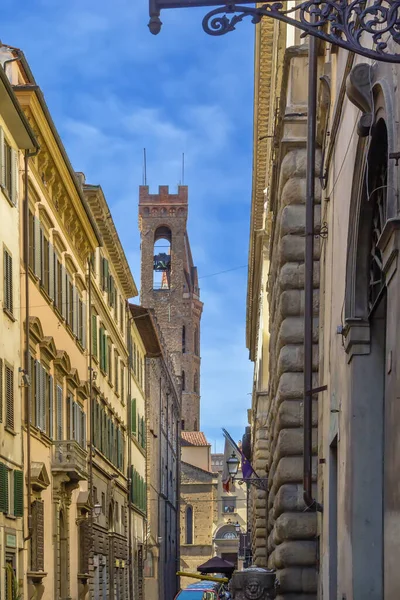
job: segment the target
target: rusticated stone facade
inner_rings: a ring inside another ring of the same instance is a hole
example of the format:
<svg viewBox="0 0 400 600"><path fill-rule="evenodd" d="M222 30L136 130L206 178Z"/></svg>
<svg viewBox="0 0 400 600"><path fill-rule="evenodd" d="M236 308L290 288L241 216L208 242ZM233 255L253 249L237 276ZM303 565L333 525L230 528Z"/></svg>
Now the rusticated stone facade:
<svg viewBox="0 0 400 600"><path fill-rule="evenodd" d="M317 518L315 512L307 512L303 498L303 483L304 297L305 210L306 188L306 152L305 148L307 104L305 71L307 64L306 47L291 47L276 56L276 70L271 85L279 99L279 118L273 119L270 111L270 131L276 146L270 149L273 159L267 168L262 229L251 233L250 269L252 274L249 283L252 287L248 302L248 341L251 357L255 363L252 412L252 463L260 476L268 476L267 508L265 491L252 489L251 518L253 561L258 565L276 569L280 585L278 599L283 600L314 600L317 590L316 570L317 556ZM316 237L314 255L314 304L315 324L313 358L316 386L318 378L318 338L317 330L320 239ZM316 179L315 232L320 228L320 182ZM313 413L313 452L317 453L317 406L314 400ZM312 474L316 483L317 461L315 456ZM321 158L318 152L316 169L319 174ZM276 30L276 41L278 49L281 38ZM253 195L253 213L258 202Z"/></svg>

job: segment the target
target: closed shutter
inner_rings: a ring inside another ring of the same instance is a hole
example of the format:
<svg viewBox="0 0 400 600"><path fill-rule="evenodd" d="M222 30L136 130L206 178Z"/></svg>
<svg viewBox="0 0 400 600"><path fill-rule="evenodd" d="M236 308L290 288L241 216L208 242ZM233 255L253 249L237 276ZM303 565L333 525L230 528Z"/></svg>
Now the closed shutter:
<svg viewBox="0 0 400 600"><path fill-rule="evenodd" d="M40 377L41 367L40 362L36 360L35 363L35 389L36 387L35 394L35 419L34 423L36 427L40 427L40 381L41 381Z"/></svg>
<svg viewBox="0 0 400 600"><path fill-rule="evenodd" d="M107 373L109 373L109 369L111 369L111 365L109 365L108 345L108 338L105 332L104 335L104 342L103 346L104 350L104 371Z"/></svg>
<svg viewBox="0 0 400 600"><path fill-rule="evenodd" d="M86 450L86 426L87 420L85 412L82 409L82 426L81 430L82 448Z"/></svg>
<svg viewBox="0 0 400 600"><path fill-rule="evenodd" d="M0 423L3 422L3 361L4 360L0 359Z"/></svg>
<svg viewBox="0 0 400 600"><path fill-rule="evenodd" d="M118 427L116 432L117 440L116 438L117 444L117 463L116 467L120 469L120 442L121 444L120 435L120 431Z"/></svg>
<svg viewBox="0 0 400 600"><path fill-rule="evenodd" d="M54 301L55 297L55 275L54 271L55 261L55 255L54 250L52 244L49 243L49 249L48 247L49 257L49 294L50 298Z"/></svg>
<svg viewBox="0 0 400 600"><path fill-rule="evenodd" d="M136 409L136 398L134 398L132 399L131 408L131 429L132 433L136 435L136 420L137 416Z"/></svg>
<svg viewBox="0 0 400 600"><path fill-rule="evenodd" d="M103 259L103 290L107 292L109 289L109 267L108 260L104 258Z"/></svg>
<svg viewBox="0 0 400 600"><path fill-rule="evenodd" d="M40 222L38 218L34 217L34 254L35 262L34 271L36 276L40 279L41 277L41 231Z"/></svg>
<svg viewBox="0 0 400 600"><path fill-rule="evenodd" d="M130 498L132 504L134 501L134 480L135 470L133 466L131 464L131 469L130 476L131 480L130 485Z"/></svg>
<svg viewBox="0 0 400 600"><path fill-rule="evenodd" d="M98 355L98 341L97 322L97 318L96 314L92 314L92 318L91 316L92 321L91 325L92 329L91 333L92 335L92 355L96 357L97 359Z"/></svg>
<svg viewBox="0 0 400 600"><path fill-rule="evenodd" d="M4 146L4 131L2 127L0 127L0 183L4 188L6 184L6 170Z"/></svg>
<svg viewBox="0 0 400 600"><path fill-rule="evenodd" d="M13 473L14 477L14 517L23 517L24 500L23 479L23 472L15 469Z"/></svg>
<svg viewBox="0 0 400 600"><path fill-rule="evenodd" d="M67 319L67 292L68 294L67 285L67 280L66 271L64 266L62 266L61 271L62 271L61 280L61 293L62 303L61 312L64 319Z"/></svg>
<svg viewBox="0 0 400 600"><path fill-rule="evenodd" d="M47 374L43 366L41 368L41 388L40 411L40 429L45 432L46 428L46 403L47 397L46 382L47 384L46 378Z"/></svg>
<svg viewBox="0 0 400 600"><path fill-rule="evenodd" d="M68 439L73 441L74 437L74 403L71 396L69 396L69 411L70 415L69 426Z"/></svg>
<svg viewBox="0 0 400 600"><path fill-rule="evenodd" d="M78 291L74 285L73 287L73 292L72 296L73 296L72 318L72 329L75 336L78 337L78 316L79 312L78 299L79 301Z"/></svg>
<svg viewBox="0 0 400 600"><path fill-rule="evenodd" d="M13 311L13 281L12 262L12 258L10 254L4 249L4 306L11 314Z"/></svg>
<svg viewBox="0 0 400 600"><path fill-rule="evenodd" d="M57 421L57 429L56 433L57 437L57 440L62 440L63 438L63 390L61 386L57 385L56 388L56 405L57 403L56 409L57 413L56 417Z"/></svg>
<svg viewBox="0 0 400 600"><path fill-rule="evenodd" d="M105 350L104 345L105 347L104 340L104 330L101 326L99 332L100 357L100 367L104 372L105 368L104 364L105 366L104 354Z"/></svg>
<svg viewBox="0 0 400 600"><path fill-rule="evenodd" d="M54 385L53 378L51 375L49 378L49 425L48 434L51 439L53 439L54 427L54 404L53 399Z"/></svg>
<svg viewBox="0 0 400 600"><path fill-rule="evenodd" d="M8 514L8 468L2 463L0 463L0 512Z"/></svg>
<svg viewBox="0 0 400 600"><path fill-rule="evenodd" d="M31 567L33 572L37 572L44 571L44 502L36 499L32 504L32 531L31 554L31 561L32 563Z"/></svg>
<svg viewBox="0 0 400 600"><path fill-rule="evenodd" d="M19 172L18 153L15 149L11 149L11 200L14 206L16 206L18 198L19 180Z"/></svg>
<svg viewBox="0 0 400 600"><path fill-rule="evenodd" d="M60 309L59 302L59 280L58 275L59 263L57 255L55 251L53 251L53 270L54 292L54 300L55 306L59 309Z"/></svg>
<svg viewBox="0 0 400 600"><path fill-rule="evenodd" d="M5 369L5 385L6 407L6 426L12 430L14 430L14 375L13 368L9 367L6 364Z"/></svg>
<svg viewBox="0 0 400 600"><path fill-rule="evenodd" d="M81 340L80 340L84 349L86 349L87 341L86 343L87 335L87 313L86 304L82 302L81 307L81 324L82 336Z"/></svg>

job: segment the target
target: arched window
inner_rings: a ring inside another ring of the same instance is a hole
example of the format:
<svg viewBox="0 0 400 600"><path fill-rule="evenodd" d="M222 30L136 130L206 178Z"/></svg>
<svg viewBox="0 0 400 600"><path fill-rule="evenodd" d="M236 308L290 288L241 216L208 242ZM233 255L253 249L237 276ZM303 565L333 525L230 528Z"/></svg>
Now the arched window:
<svg viewBox="0 0 400 600"><path fill-rule="evenodd" d="M186 351L186 329L185 325L183 325L182 330L182 353L185 353Z"/></svg>
<svg viewBox="0 0 400 600"><path fill-rule="evenodd" d="M171 268L171 242L172 238L170 229L164 225L156 229L154 239L153 264L153 269L154 273L153 280L153 289L164 290L170 289Z"/></svg>
<svg viewBox="0 0 400 600"><path fill-rule="evenodd" d="M185 524L186 528L186 544L193 544L193 508L189 505L186 509L186 520Z"/></svg>
<svg viewBox="0 0 400 600"><path fill-rule="evenodd" d="M193 388L195 393L198 394L199 392L199 378L197 370L194 375L194 383Z"/></svg>
<svg viewBox="0 0 400 600"><path fill-rule="evenodd" d="M182 376L181 374L182 384L182 391L185 391L185 372L186 371L182 370Z"/></svg>
<svg viewBox="0 0 400 600"><path fill-rule="evenodd" d="M196 356L199 356L200 353L199 348L199 332L198 327L196 324L194 331L194 352Z"/></svg>

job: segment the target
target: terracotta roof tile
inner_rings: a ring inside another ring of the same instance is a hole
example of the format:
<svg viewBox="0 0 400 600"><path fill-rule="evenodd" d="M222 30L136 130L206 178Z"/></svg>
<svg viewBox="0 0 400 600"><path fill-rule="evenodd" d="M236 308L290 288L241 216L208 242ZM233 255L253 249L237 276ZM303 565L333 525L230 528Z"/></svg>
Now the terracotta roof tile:
<svg viewBox="0 0 400 600"><path fill-rule="evenodd" d="M205 436L204 433L196 431L191 432L189 431L182 431L181 433L182 441L182 445L201 446L207 446L209 445Z"/></svg>

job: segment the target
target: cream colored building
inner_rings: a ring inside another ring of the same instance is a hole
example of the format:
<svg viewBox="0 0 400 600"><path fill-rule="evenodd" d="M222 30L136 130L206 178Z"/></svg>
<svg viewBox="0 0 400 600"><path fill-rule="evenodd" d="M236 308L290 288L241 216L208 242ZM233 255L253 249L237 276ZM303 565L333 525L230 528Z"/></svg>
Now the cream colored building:
<svg viewBox="0 0 400 600"><path fill-rule="evenodd" d="M21 329L24 318L21 306L20 283L24 284L24 278L20 280L19 271L24 258L20 244L22 237L22 212L24 204L24 193L23 178L25 171L24 154L35 151L37 143L29 124L18 103L7 76L10 66L4 65L5 56L0 54L0 250L0 300L2 309L0 313L0 530L0 590L7 600L11 597L13 586L24 579L23 551L25 530L23 521L24 507L24 487L22 437L23 375L21 371L24 367L24 354L21 348Z"/></svg>

